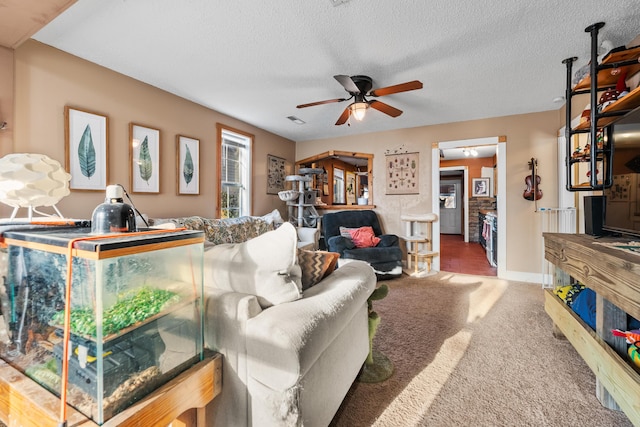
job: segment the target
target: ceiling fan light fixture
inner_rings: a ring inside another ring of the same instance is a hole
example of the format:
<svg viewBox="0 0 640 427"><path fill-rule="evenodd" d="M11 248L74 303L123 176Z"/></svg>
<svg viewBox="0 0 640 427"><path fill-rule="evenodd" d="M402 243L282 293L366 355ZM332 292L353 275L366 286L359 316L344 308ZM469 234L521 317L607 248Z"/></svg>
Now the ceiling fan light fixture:
<svg viewBox="0 0 640 427"><path fill-rule="evenodd" d="M368 103L364 102L354 102L350 107L351 113L354 117L356 120L360 121L364 119L366 112L367 108L369 107Z"/></svg>

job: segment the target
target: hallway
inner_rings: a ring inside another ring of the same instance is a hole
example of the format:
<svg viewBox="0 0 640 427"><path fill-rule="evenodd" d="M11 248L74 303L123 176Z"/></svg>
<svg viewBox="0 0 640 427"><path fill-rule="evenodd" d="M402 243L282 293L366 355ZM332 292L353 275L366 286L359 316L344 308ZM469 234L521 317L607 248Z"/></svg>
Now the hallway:
<svg viewBox="0 0 640 427"><path fill-rule="evenodd" d="M465 243L462 235L448 234L440 234L440 271L488 276L497 276L497 268L490 265L486 257L485 251L479 243Z"/></svg>

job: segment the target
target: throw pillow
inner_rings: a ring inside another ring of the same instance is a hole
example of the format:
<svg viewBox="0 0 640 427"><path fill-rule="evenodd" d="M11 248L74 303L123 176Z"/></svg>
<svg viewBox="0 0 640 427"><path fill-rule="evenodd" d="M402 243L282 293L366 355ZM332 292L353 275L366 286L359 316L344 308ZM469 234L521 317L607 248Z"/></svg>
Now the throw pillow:
<svg viewBox="0 0 640 427"><path fill-rule="evenodd" d="M296 300L301 297L301 271L297 261L297 235L295 227L289 223L285 223L278 228L242 243L219 244L209 249L205 254L205 285L220 289L255 295L261 307L265 308L282 303Z"/></svg>
<svg viewBox="0 0 640 427"><path fill-rule="evenodd" d="M338 253L322 251L310 251L300 249L298 252L298 262L302 271L302 289L303 291L311 287L319 282L334 271L339 257Z"/></svg>
<svg viewBox="0 0 640 427"><path fill-rule="evenodd" d="M350 234L353 242L357 248L375 247L381 240L380 238L376 237L371 226L365 226L354 230L350 230Z"/></svg>
<svg viewBox="0 0 640 427"><path fill-rule="evenodd" d="M351 239L352 238L351 233L351 231L357 230L359 228L349 228L341 226L339 227L340 235L349 239Z"/></svg>

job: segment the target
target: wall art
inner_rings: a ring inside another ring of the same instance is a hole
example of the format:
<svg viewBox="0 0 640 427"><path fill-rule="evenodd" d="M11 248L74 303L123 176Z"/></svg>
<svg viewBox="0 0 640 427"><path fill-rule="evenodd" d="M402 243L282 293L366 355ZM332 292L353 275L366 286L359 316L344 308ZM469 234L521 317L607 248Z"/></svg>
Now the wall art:
<svg viewBox="0 0 640 427"><path fill-rule="evenodd" d="M490 178L472 178L472 197L489 197L490 191L489 184L490 186Z"/></svg>
<svg viewBox="0 0 640 427"><path fill-rule="evenodd" d="M71 174L70 189L79 190L102 191L106 189L108 178L108 116L75 108L65 106L65 154L66 170Z"/></svg>
<svg viewBox="0 0 640 427"><path fill-rule="evenodd" d="M285 180L286 176L285 159L268 154L267 157L267 194L278 194L279 191L285 190Z"/></svg>
<svg viewBox="0 0 640 427"><path fill-rule="evenodd" d="M392 154L385 155L386 173L386 194L390 195L397 194L419 194L419 153Z"/></svg>
<svg viewBox="0 0 640 427"><path fill-rule="evenodd" d="M177 135L176 140L177 178L177 194L195 195L199 195L199 140L181 135Z"/></svg>
<svg viewBox="0 0 640 427"><path fill-rule="evenodd" d="M160 131L146 126L130 123L130 149L131 177L130 188L132 193L160 193L160 173L159 169L160 161Z"/></svg>

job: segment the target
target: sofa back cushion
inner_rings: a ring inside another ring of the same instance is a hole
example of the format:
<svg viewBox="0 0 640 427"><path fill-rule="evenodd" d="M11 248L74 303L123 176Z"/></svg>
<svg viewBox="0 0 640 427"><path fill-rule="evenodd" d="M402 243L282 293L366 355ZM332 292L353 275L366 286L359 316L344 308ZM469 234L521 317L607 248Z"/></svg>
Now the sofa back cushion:
<svg viewBox="0 0 640 427"><path fill-rule="evenodd" d="M260 305L263 309L274 305L299 299L302 295L301 270L297 262L297 234L295 228L289 223L285 223L277 229L266 233L242 243L224 243L213 246L205 252L205 285L220 289L238 292L256 296Z"/></svg>
<svg viewBox="0 0 640 427"><path fill-rule="evenodd" d="M217 219L213 219L196 216L188 217L160 219L154 219L152 225L157 226L160 224L169 222L174 224L178 227L184 227L191 230L204 231L206 242L214 245L226 243L240 243L256 237L274 229L274 222L268 222L261 217L252 217L246 216L237 218Z"/></svg>

